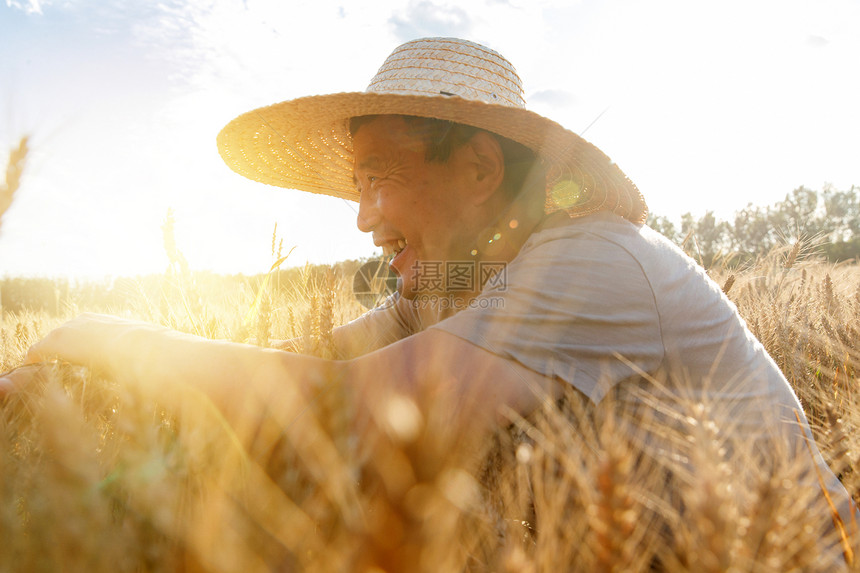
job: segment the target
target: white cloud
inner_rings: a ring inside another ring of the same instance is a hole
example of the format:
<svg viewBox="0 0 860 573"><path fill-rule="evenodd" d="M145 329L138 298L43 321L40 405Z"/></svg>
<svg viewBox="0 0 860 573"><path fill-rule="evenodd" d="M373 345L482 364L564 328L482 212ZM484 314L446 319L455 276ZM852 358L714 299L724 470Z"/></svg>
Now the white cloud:
<svg viewBox="0 0 860 573"><path fill-rule="evenodd" d="M24 11L27 14L43 14L43 7L49 5L49 2L45 0L27 0L23 2L19 0L6 0L7 7Z"/></svg>
<svg viewBox="0 0 860 573"><path fill-rule="evenodd" d="M809 46L819 48L817 47L822 47L827 46L830 42L825 38L821 36L810 34L807 38L806 42Z"/></svg>
<svg viewBox="0 0 860 573"><path fill-rule="evenodd" d="M568 106L576 102L576 96L570 91L563 89L546 89L533 93L528 97L528 101L532 104L537 104L546 105L554 107L563 107Z"/></svg>
<svg viewBox="0 0 860 573"><path fill-rule="evenodd" d="M389 21L393 28L396 37L403 42L422 37L466 37L471 34L472 24L469 14L461 7L448 4L438 4L432 0L411 0L405 10L394 14Z"/></svg>

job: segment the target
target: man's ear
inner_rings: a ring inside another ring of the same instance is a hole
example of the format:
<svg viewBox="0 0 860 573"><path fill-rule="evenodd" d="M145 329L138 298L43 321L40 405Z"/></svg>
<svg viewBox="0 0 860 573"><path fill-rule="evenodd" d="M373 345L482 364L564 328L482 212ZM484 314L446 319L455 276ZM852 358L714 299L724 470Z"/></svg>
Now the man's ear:
<svg viewBox="0 0 860 573"><path fill-rule="evenodd" d="M477 131L468 142L459 149L462 168L471 188L470 197L474 205L480 205L493 196L501 187L505 172L504 155L497 139L489 133L484 131Z"/></svg>

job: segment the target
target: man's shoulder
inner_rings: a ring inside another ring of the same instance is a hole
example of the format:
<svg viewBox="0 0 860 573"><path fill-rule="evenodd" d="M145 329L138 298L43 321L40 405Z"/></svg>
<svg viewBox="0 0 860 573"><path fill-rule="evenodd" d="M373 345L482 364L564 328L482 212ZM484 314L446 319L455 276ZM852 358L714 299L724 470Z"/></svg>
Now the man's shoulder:
<svg viewBox="0 0 860 573"><path fill-rule="evenodd" d="M534 232L523 245L519 255L528 256L536 249L546 248L573 254L582 250L610 250L619 249L627 252L636 259L665 258L687 258L679 248L667 238L645 225L633 223L611 212L599 212L585 216L565 219L555 218L553 223Z"/></svg>
<svg viewBox="0 0 860 573"><path fill-rule="evenodd" d="M551 225L540 228L530 236L521 249L519 256L530 257L541 251L548 251L574 256L581 254L618 250L625 251L637 258L642 255L665 249L668 241L660 235L644 225L638 225L612 213L600 212L586 216L564 219L556 218Z"/></svg>
<svg viewBox="0 0 860 573"><path fill-rule="evenodd" d="M525 296L550 296L557 291L584 300L590 296L629 302L653 299L647 270L658 257L654 254L647 254L647 239L640 236L641 227L613 215L596 214L562 222L540 230L533 234L506 269L503 283L510 290Z"/></svg>
<svg viewBox="0 0 860 573"><path fill-rule="evenodd" d="M532 234L524 245L529 246L559 240L569 240L586 239L593 236L611 240L632 240L640 234L644 227L633 223L621 217L609 212L600 212L580 217L568 217L555 213L549 216Z"/></svg>
<svg viewBox="0 0 860 573"><path fill-rule="evenodd" d="M676 245L657 232L644 225L638 225L611 213L598 213L573 219L533 233L509 267L509 278L513 282L523 275L532 276L550 276L579 283L583 280L597 281L606 287L622 278L624 283L632 289L634 284L643 287L631 294L646 295L650 290L658 293L672 291L675 285L683 283L694 290L704 288L707 280L699 266Z"/></svg>

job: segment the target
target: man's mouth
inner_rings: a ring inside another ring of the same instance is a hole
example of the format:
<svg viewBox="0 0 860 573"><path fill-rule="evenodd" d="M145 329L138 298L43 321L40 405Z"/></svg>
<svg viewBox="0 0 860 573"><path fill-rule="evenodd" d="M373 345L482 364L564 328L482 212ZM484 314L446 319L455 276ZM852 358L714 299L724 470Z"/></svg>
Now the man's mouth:
<svg viewBox="0 0 860 573"><path fill-rule="evenodd" d="M402 238L397 240L386 243L381 246L383 251L383 255L386 256L394 255L395 257L403 251L408 244L405 238Z"/></svg>

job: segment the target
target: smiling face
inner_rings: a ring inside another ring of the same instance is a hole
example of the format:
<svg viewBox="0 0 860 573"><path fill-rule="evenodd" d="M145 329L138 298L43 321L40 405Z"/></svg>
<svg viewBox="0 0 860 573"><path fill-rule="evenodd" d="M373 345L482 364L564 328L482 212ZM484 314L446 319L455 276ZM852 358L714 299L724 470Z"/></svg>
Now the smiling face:
<svg viewBox="0 0 860 573"><path fill-rule="evenodd" d="M379 116L362 125L353 135L355 182L361 195L358 222L359 230L372 233L375 245L382 247L385 254L396 254L389 264L400 277L400 293L410 299L427 288L431 283L414 272L428 272L435 268L444 269L445 261L472 260L470 252L481 225L479 210L475 205L472 181L475 171L466 148L456 148L446 162L426 161L425 146L421 138L411 130L404 118L397 116Z"/></svg>

